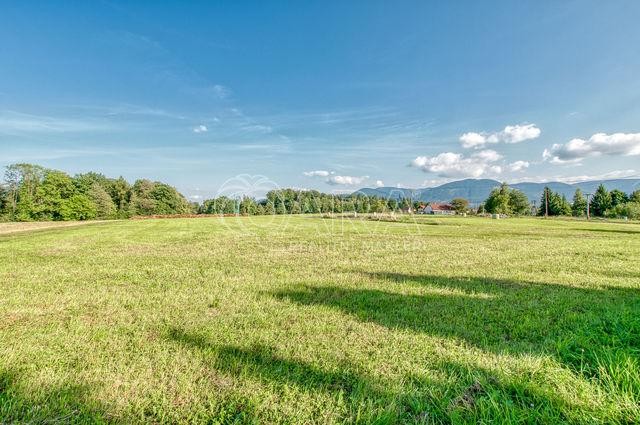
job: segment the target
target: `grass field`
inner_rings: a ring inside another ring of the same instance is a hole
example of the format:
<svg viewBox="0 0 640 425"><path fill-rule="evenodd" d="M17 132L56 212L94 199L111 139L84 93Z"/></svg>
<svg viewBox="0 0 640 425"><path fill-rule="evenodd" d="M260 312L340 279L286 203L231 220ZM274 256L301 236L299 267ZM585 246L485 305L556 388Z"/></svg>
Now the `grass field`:
<svg viewBox="0 0 640 425"><path fill-rule="evenodd" d="M406 223L298 216L280 217L175 219L110 222L0 235L0 422L239 423L640 423L640 224L596 223L539 219L421 218Z"/></svg>

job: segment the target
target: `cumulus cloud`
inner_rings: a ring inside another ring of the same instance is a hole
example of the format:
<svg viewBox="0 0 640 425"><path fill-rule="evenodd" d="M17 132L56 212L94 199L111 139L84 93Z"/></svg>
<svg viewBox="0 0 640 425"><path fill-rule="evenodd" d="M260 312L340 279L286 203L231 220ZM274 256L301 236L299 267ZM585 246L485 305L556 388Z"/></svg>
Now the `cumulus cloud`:
<svg viewBox="0 0 640 425"><path fill-rule="evenodd" d="M363 183L369 176L359 176L361 177L352 176L332 175L325 181L331 185L358 185Z"/></svg>
<svg viewBox="0 0 640 425"><path fill-rule="evenodd" d="M534 139L540 136L541 130L534 124L526 124L524 125L508 125L502 131L493 133L487 133L469 132L462 135L459 140L464 148L481 148L488 144L506 143L511 144L519 143L524 141Z"/></svg>
<svg viewBox="0 0 640 425"><path fill-rule="evenodd" d="M555 144L549 149L545 149L543 153L543 158L548 161L555 164L578 163L588 157L606 155L612 156L616 155L625 156L631 156L640 155L640 133L617 133L609 135L602 133L598 133L593 135L587 140L575 138L564 144Z"/></svg>
<svg viewBox="0 0 640 425"><path fill-rule="evenodd" d="M505 142L510 144L523 142L524 141L534 139L539 137L542 131L533 124L527 124L529 125L524 125L506 126L504 130L497 135L498 139Z"/></svg>
<svg viewBox="0 0 640 425"><path fill-rule="evenodd" d="M494 163L500 160L503 156L492 150L484 150L468 156L461 154L449 152L441 153L435 156L419 156L412 161L411 165L421 169L425 172L437 174L439 177L448 178L471 177L477 178L486 174L501 174L502 168Z"/></svg>
<svg viewBox="0 0 640 425"><path fill-rule="evenodd" d="M509 170L513 172L523 171L525 169L529 167L530 163L526 161L519 160L512 163L508 165Z"/></svg>
<svg viewBox="0 0 640 425"><path fill-rule="evenodd" d="M459 140L464 148L472 148L484 146L487 142L487 137L479 133L473 132L463 133Z"/></svg>
<svg viewBox="0 0 640 425"><path fill-rule="evenodd" d="M208 132L208 129L206 125L199 125L195 127L194 126L193 131L195 133L203 133Z"/></svg>
<svg viewBox="0 0 640 425"><path fill-rule="evenodd" d="M353 176L337 175L335 171L319 170L312 171L307 171L303 172L304 175L310 177L319 177L324 179L325 183L335 186L340 185L351 186L355 185L359 185L363 183L369 179L369 176ZM385 186L381 180L377 180L375 183L376 187L380 187Z"/></svg>
<svg viewBox="0 0 640 425"><path fill-rule="evenodd" d="M327 177L331 174L329 171L321 170L316 170L314 171L309 171L303 172L304 175L310 177Z"/></svg>

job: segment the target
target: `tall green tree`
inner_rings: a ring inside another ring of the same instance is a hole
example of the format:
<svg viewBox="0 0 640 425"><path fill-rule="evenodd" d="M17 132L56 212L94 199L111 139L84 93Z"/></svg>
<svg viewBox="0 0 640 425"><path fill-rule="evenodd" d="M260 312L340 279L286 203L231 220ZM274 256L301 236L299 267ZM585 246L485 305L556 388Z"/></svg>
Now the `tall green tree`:
<svg viewBox="0 0 640 425"><path fill-rule="evenodd" d="M275 207L273 202L268 200L264 206L264 214L267 215L275 215L276 213Z"/></svg>
<svg viewBox="0 0 640 425"><path fill-rule="evenodd" d="M607 190L603 184L600 184L593 196L590 203L590 208L592 215L600 217L604 217L606 212L612 205L611 194Z"/></svg>
<svg viewBox="0 0 640 425"><path fill-rule="evenodd" d="M246 197L243 197L240 203L240 214L243 215L255 215L257 212L257 205L254 199L249 197L244 196Z"/></svg>
<svg viewBox="0 0 640 425"><path fill-rule="evenodd" d="M78 192L70 176L65 173L60 171L51 170L46 172L44 179L36 191L36 201L32 208L32 218L40 220L64 220L65 216L62 210L65 202Z"/></svg>
<svg viewBox="0 0 640 425"><path fill-rule="evenodd" d="M580 188L577 188L574 194L572 202L572 215L576 217L582 216L586 214L587 201Z"/></svg>
<svg viewBox="0 0 640 425"><path fill-rule="evenodd" d="M531 213L531 207L527 196L520 190L510 188L507 183L503 183L497 188L493 189L484 204L482 210L494 214L503 214L526 215Z"/></svg>
<svg viewBox="0 0 640 425"><path fill-rule="evenodd" d="M111 197L102 185L94 183L88 191L87 196L92 200L95 205L96 213L96 217L100 219L108 219L115 218L117 211L116 206Z"/></svg>
<svg viewBox="0 0 640 425"><path fill-rule="evenodd" d="M572 209L565 196L552 191L549 187L545 187L542 194L540 202L541 204L537 215L543 216L548 213L549 216L555 216L572 215Z"/></svg>
<svg viewBox="0 0 640 425"><path fill-rule="evenodd" d="M495 214L511 214L511 209L509 204L510 196L510 192L509 187L506 183L502 183L500 187L493 189L485 202L485 210L490 213Z"/></svg>
<svg viewBox="0 0 640 425"><path fill-rule="evenodd" d="M451 205L455 210L458 214L460 214L464 213L468 210L469 206L469 202L467 199L461 198L455 198L451 201Z"/></svg>
<svg viewBox="0 0 640 425"><path fill-rule="evenodd" d="M618 205L623 204L629 201L627 194L617 189L613 189L610 193L611 199L611 207L614 207Z"/></svg>
<svg viewBox="0 0 640 425"><path fill-rule="evenodd" d="M58 214L60 220L90 220L96 218L97 211L95 203L86 195L78 193L76 193L65 199L61 202Z"/></svg>
<svg viewBox="0 0 640 425"><path fill-rule="evenodd" d="M570 216L572 213L571 205L564 194L562 194L560 198L558 212L559 210L559 215Z"/></svg>
<svg viewBox="0 0 640 425"><path fill-rule="evenodd" d="M109 186L108 191L116 207L118 217L122 218L126 218L130 216L132 211L130 211L129 204L132 195L131 186L121 175L118 179L113 180Z"/></svg>
<svg viewBox="0 0 640 425"><path fill-rule="evenodd" d="M553 215L550 209L550 203L552 196L552 191L548 186L544 186L542 194L540 200L540 207L538 211L538 215L540 216Z"/></svg>
<svg viewBox="0 0 640 425"><path fill-rule="evenodd" d="M37 165L25 163L19 163L10 165L6 167L4 176L6 192L6 204L5 209L10 220L16 220L23 221L32 220L34 215L33 210L36 203L36 192L44 177L47 170L43 167Z"/></svg>
<svg viewBox="0 0 640 425"><path fill-rule="evenodd" d="M88 173L76 174L73 178L73 182L79 192L83 194L88 194L91 189L96 185L103 187L107 191L112 181L102 174L94 172L86 172Z"/></svg>
<svg viewBox="0 0 640 425"><path fill-rule="evenodd" d="M519 215L526 215L531 214L531 205L528 198L525 193L517 189L511 189L509 193L509 207L512 214Z"/></svg>

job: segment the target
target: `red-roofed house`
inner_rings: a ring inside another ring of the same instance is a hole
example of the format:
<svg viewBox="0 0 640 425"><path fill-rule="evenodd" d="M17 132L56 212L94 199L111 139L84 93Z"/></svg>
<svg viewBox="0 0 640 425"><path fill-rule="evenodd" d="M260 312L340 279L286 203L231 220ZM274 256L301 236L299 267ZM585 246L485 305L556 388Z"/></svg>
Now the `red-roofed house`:
<svg viewBox="0 0 640 425"><path fill-rule="evenodd" d="M456 212L452 205L447 204L435 203L431 203L423 209L423 214L440 215L455 215Z"/></svg>

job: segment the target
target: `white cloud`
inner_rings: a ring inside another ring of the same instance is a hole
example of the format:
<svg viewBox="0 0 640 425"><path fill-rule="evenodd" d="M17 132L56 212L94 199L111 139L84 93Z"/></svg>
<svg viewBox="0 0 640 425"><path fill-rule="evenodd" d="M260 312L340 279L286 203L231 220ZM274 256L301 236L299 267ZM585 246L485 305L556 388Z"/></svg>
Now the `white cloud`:
<svg viewBox="0 0 640 425"><path fill-rule="evenodd" d="M617 133L609 135L602 133L598 133L591 136L588 140L578 139L573 139L564 144L555 144L549 149L545 149L543 153L543 158L548 161L555 164L578 163L588 157L606 155L612 156L616 155L625 156L631 156L640 155L640 133Z"/></svg>
<svg viewBox="0 0 640 425"><path fill-rule="evenodd" d="M522 171L530 166L530 163L526 161L519 160L509 164L509 170L513 172L515 172Z"/></svg>
<svg viewBox="0 0 640 425"><path fill-rule="evenodd" d="M330 185L344 185L348 186L361 184L367 180L370 176L352 176L336 175L334 171L318 170L310 171L303 172L304 175L310 177L320 177L325 178L325 182ZM380 180L376 180L376 187L381 187L385 184Z"/></svg>
<svg viewBox="0 0 640 425"><path fill-rule="evenodd" d="M503 158L502 157L502 156L495 151L493 150L483 150L471 155L471 158L474 158L479 160L483 162L495 162Z"/></svg>
<svg viewBox="0 0 640 425"><path fill-rule="evenodd" d="M375 184L375 186L379 188L380 187L384 187L384 185L383 181L379 180L377 180Z"/></svg>
<svg viewBox="0 0 640 425"><path fill-rule="evenodd" d="M323 170L316 170L314 171L309 171L303 172L304 175L310 177L327 177L331 174L329 171Z"/></svg>
<svg viewBox="0 0 640 425"><path fill-rule="evenodd" d="M195 127L194 126L193 131L195 133L203 133L208 132L208 129L206 125L199 125Z"/></svg>
<svg viewBox="0 0 640 425"><path fill-rule="evenodd" d="M487 143L486 137L484 135L474 132L469 132L462 135L459 140L461 141L464 148L473 148L483 146Z"/></svg>
<svg viewBox="0 0 640 425"><path fill-rule="evenodd" d="M542 131L533 124L527 124L529 125L524 125L506 126L504 130L498 134L498 138L506 143L510 144L519 143L528 140L534 139L539 137Z"/></svg>
<svg viewBox="0 0 640 425"><path fill-rule="evenodd" d="M441 153L435 156L419 156L412 161L411 165L421 169L425 172L437 174L439 177L448 178L471 177L477 178L486 174L501 174L502 168L494 163L502 159L502 156L493 150L484 150L466 157L462 154L449 152Z"/></svg>
<svg viewBox="0 0 640 425"><path fill-rule="evenodd" d="M481 148L488 144L494 144L501 143L514 144L540 137L541 131L535 124L527 124L525 125L508 125L502 131L493 133L487 133L469 132L462 135L459 140L464 148Z"/></svg>
<svg viewBox="0 0 640 425"><path fill-rule="evenodd" d="M363 176L359 177L353 176L349 176L333 175L326 180L327 183L331 185L358 185L363 183L369 176Z"/></svg>

